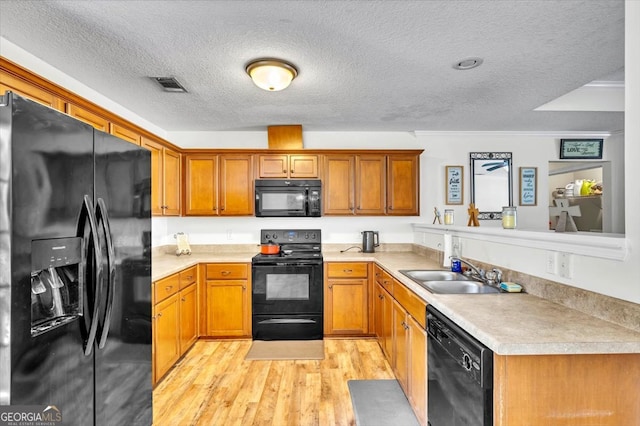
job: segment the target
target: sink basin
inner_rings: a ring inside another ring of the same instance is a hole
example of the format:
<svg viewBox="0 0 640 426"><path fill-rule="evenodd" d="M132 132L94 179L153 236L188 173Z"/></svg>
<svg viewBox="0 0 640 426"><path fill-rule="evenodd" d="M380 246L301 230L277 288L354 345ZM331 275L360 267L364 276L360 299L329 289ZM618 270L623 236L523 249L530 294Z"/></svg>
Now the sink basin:
<svg viewBox="0 0 640 426"><path fill-rule="evenodd" d="M399 270L402 274L410 278L427 290L437 294L483 294L500 293L499 289L484 284L462 274L450 271L442 270Z"/></svg>
<svg viewBox="0 0 640 426"><path fill-rule="evenodd" d="M431 292L439 294L480 294L501 293L497 288L485 285L483 283L471 280L459 281L424 281L419 284Z"/></svg>
<svg viewBox="0 0 640 426"><path fill-rule="evenodd" d="M425 281L460 281L471 280L470 278L460 273L444 270L401 270L400 272L406 276L418 282Z"/></svg>

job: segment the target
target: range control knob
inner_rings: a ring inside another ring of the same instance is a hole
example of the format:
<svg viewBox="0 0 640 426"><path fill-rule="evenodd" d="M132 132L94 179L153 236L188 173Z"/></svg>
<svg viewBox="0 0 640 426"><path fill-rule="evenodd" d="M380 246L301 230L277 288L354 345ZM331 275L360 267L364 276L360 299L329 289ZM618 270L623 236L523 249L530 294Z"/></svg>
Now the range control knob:
<svg viewBox="0 0 640 426"><path fill-rule="evenodd" d="M272 239L275 240L279 237L278 236L277 234L273 234Z"/></svg>

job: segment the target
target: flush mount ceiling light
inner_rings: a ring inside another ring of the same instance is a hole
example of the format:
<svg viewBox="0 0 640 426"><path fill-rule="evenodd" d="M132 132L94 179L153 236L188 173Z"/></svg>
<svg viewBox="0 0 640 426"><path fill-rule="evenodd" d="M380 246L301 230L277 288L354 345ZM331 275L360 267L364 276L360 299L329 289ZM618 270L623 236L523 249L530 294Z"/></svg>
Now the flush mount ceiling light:
<svg viewBox="0 0 640 426"><path fill-rule="evenodd" d="M298 74L297 70L291 63L277 59L261 59L250 62L246 67L246 71L256 85L262 89L269 91L279 91L285 89Z"/></svg>
<svg viewBox="0 0 640 426"><path fill-rule="evenodd" d="M483 59L478 57L470 57L472 58L467 58L459 61L454 64L453 68L457 70L467 70L475 68L479 66L483 63Z"/></svg>

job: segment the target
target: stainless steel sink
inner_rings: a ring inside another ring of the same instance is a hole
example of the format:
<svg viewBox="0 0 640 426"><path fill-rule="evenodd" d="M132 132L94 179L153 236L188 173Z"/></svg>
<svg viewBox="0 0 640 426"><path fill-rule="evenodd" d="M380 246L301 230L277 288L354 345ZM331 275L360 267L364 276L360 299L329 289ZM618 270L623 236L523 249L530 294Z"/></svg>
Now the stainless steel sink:
<svg viewBox="0 0 640 426"><path fill-rule="evenodd" d="M460 273L444 270L401 270L400 272L406 276L418 282L423 281L460 281L471 280L470 278Z"/></svg>
<svg viewBox="0 0 640 426"><path fill-rule="evenodd" d="M482 294L501 293L497 288L486 285L479 281L474 280L462 274L444 270L399 270L402 274L410 278L424 288L433 293L440 294Z"/></svg>
<svg viewBox="0 0 640 426"><path fill-rule="evenodd" d="M486 285L480 282L471 280L461 281L453 281L424 281L419 284L431 292L439 294L482 294L497 293L501 292L497 288Z"/></svg>

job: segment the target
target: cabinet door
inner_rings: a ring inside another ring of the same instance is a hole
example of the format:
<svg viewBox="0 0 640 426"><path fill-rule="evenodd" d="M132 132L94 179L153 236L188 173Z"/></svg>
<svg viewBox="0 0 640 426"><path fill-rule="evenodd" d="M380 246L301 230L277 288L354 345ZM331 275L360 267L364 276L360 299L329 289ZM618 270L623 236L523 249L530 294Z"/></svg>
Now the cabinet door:
<svg viewBox="0 0 640 426"><path fill-rule="evenodd" d="M68 103L66 107L66 113L71 116L90 125L99 130L105 132L109 132L109 121L85 109L73 104Z"/></svg>
<svg viewBox="0 0 640 426"><path fill-rule="evenodd" d="M253 165L253 157L250 155L220 155L220 196L219 215L230 216L253 215L254 209L254 188L252 175Z"/></svg>
<svg viewBox="0 0 640 426"><path fill-rule="evenodd" d="M163 189L163 165L162 160L163 146L157 143L143 137L140 145L151 152L151 211L152 215L163 215L163 197L162 193Z"/></svg>
<svg viewBox="0 0 640 426"><path fill-rule="evenodd" d="M426 426L427 422L427 333L413 317L409 316L407 323L409 327L409 343L410 347L409 358L409 391L408 398L421 424Z"/></svg>
<svg viewBox="0 0 640 426"><path fill-rule="evenodd" d="M5 91L11 91L21 96L63 112L64 112L64 102L50 93L42 89L13 76L4 72L0 72L0 95L4 95Z"/></svg>
<svg viewBox="0 0 640 426"><path fill-rule="evenodd" d="M184 191L185 195L184 212L186 216L209 216L218 214L218 156L214 155L199 155L193 154L185 156L185 174Z"/></svg>
<svg viewBox="0 0 640 426"><path fill-rule="evenodd" d="M367 333L368 329L367 288L368 279L328 279L325 291L325 334L348 335L362 335Z"/></svg>
<svg viewBox="0 0 640 426"><path fill-rule="evenodd" d="M326 155L324 160L323 183L324 215L352 215L355 213L354 202L354 192L355 184L354 179L355 161L355 157L351 155Z"/></svg>
<svg viewBox="0 0 640 426"><path fill-rule="evenodd" d="M393 344L392 365L397 379L404 390L408 393L408 333L407 317L406 312L402 306L395 300L393 302Z"/></svg>
<svg viewBox="0 0 640 426"><path fill-rule="evenodd" d="M157 381L173 366L180 356L179 335L179 304L178 293L159 303L155 307L155 352L155 375Z"/></svg>
<svg viewBox="0 0 640 426"><path fill-rule="evenodd" d="M393 348L393 298L386 290L382 290L382 333L383 349L390 364L392 364L394 351Z"/></svg>
<svg viewBox="0 0 640 426"><path fill-rule="evenodd" d="M193 344L197 338L197 294L196 289L197 287L195 283L190 285L186 288L180 291L179 295L180 303L180 355L184 354Z"/></svg>
<svg viewBox="0 0 640 426"><path fill-rule="evenodd" d="M290 155L289 160L289 176L292 178L318 178L318 155Z"/></svg>
<svg viewBox="0 0 640 426"><path fill-rule="evenodd" d="M163 215L168 216L180 216L180 193L181 187L180 183L181 173L181 158L179 153L164 147L163 154L163 196L164 204Z"/></svg>
<svg viewBox="0 0 640 426"><path fill-rule="evenodd" d="M128 128L117 125L118 124L111 123L110 128L110 133L115 136L119 138L127 141L137 145L141 145L141 135L132 130L128 129Z"/></svg>
<svg viewBox="0 0 640 426"><path fill-rule="evenodd" d="M356 177L355 181L356 207L356 214L369 215L384 215L386 204L386 186L385 182L386 178L386 157L382 155L368 156L358 155L356 158Z"/></svg>
<svg viewBox="0 0 640 426"><path fill-rule="evenodd" d="M243 280L217 280L215 281L207 281L207 334L210 336L223 336L228 337L232 336L236 337L249 335L249 292L247 288L247 281Z"/></svg>
<svg viewBox="0 0 640 426"><path fill-rule="evenodd" d="M387 178L387 214L392 215L418 215L419 198L418 195L419 188L418 177L418 156L394 155L388 155Z"/></svg>
<svg viewBox="0 0 640 426"><path fill-rule="evenodd" d="M289 172L288 155L284 154L279 155L259 155L258 158L259 178L285 178L289 177Z"/></svg>

